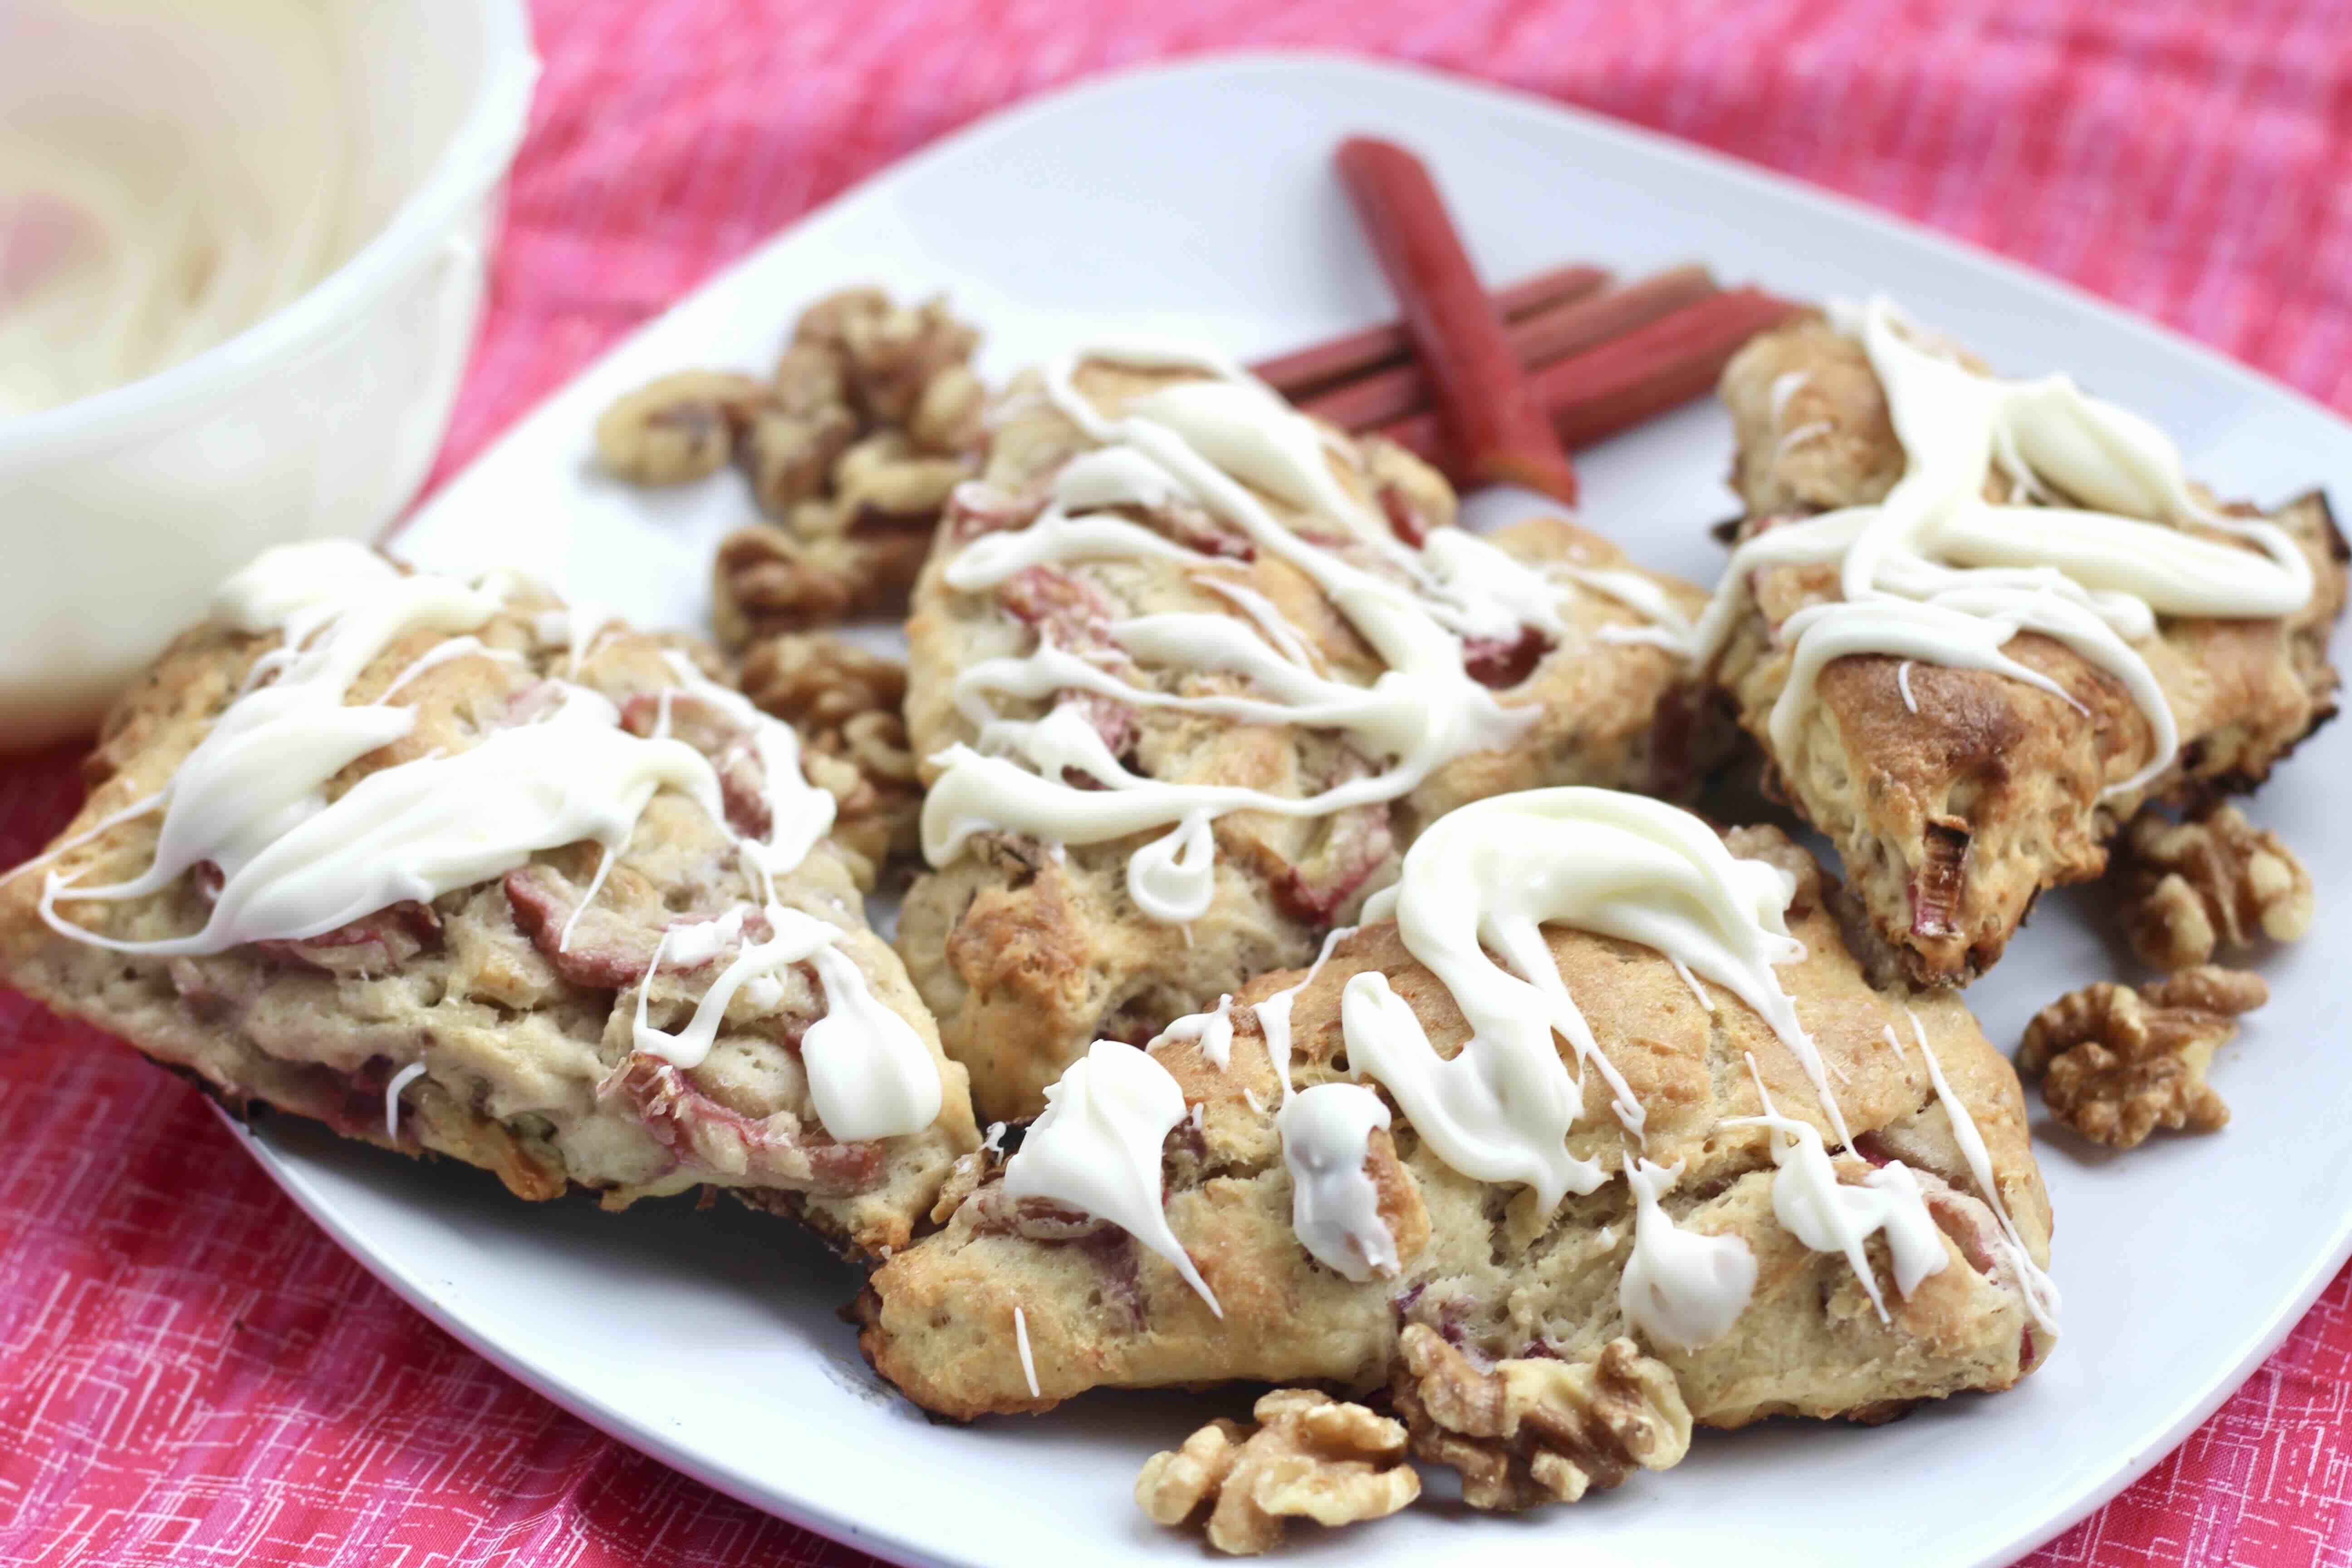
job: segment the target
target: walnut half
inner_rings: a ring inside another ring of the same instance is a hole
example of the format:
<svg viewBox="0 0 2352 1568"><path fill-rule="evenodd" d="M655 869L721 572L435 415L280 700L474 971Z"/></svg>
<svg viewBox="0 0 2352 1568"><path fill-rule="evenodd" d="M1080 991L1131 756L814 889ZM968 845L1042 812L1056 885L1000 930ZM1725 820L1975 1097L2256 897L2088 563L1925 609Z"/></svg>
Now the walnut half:
<svg viewBox="0 0 2352 1568"><path fill-rule="evenodd" d="M1136 1485L1137 1503L1160 1525L1181 1526L1207 1503L1206 1539L1215 1550L1238 1556L1264 1552L1282 1543L1286 1518L1307 1518L1328 1527L1394 1514L1419 1496L1420 1476L1404 1461L1406 1429L1370 1410L1307 1390L1284 1389L1262 1396L1254 1408L1255 1430L1222 1419L1197 1430L1179 1450L1158 1453L1146 1462Z"/></svg>
<svg viewBox="0 0 2352 1568"><path fill-rule="evenodd" d="M2267 1002L2267 987L2258 975L2200 964L2139 990L2105 981L2081 988L2044 1008L2026 1028L2015 1062L2021 1076L2043 1076L2042 1097L2054 1115L2094 1141L2118 1148L2137 1147L2157 1128L2215 1131L2229 1121L2229 1109L2205 1079L2214 1049L2236 1034L2235 1017Z"/></svg>
<svg viewBox="0 0 2352 1568"><path fill-rule="evenodd" d="M1612 1342L1588 1362L1532 1358L1506 1360L1483 1372L1426 1325L1407 1325L1400 1342L1404 1364L1391 1392L1406 1424L1415 1457L1459 1470L1465 1500L1476 1509L1518 1510L1554 1501L1575 1502L1591 1488L1613 1489L1637 1467L1663 1470L1679 1462L1688 1452L1693 1420L1672 1371L1623 1338Z"/></svg>
<svg viewBox="0 0 2352 1568"><path fill-rule="evenodd" d="M2314 920L2315 897L2312 877L2291 849L2273 833L2258 828L2233 805L2224 805L2201 816L2176 824L2150 811L2133 819L2126 836L2122 861L2126 882L2126 924L2136 953L2152 966L2172 972L2209 962L2218 951L2245 949L2260 935L2285 942L2307 935Z"/></svg>

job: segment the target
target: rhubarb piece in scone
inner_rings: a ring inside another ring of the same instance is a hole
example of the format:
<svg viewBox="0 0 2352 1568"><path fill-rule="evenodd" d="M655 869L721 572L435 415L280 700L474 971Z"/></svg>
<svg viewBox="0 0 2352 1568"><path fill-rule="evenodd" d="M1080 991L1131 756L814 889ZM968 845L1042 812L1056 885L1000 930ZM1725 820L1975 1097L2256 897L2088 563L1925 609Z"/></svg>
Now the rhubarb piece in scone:
<svg viewBox="0 0 2352 1568"><path fill-rule="evenodd" d="M1547 784L1680 788L1698 769L1682 647L1700 597L1687 586L1634 569L1612 545L1567 521L1542 518L1484 539L1454 525L1454 496L1433 471L1385 442L1352 442L1299 415L1212 353L1099 351L1024 379L996 408L987 471L954 496L914 598L907 720L928 785L923 846L932 868L908 893L898 944L988 1119L1034 1114L1045 1087L1097 1037L1140 1042L1169 1017L1210 1005L1254 974L1302 963L1384 882L1420 826L1464 801Z"/></svg>
<svg viewBox="0 0 2352 1568"><path fill-rule="evenodd" d="M2042 889L2099 876L2121 826L2147 803L2194 805L2252 787L2338 704L2326 642L2346 600L2346 545L2317 490L2269 512L2219 503L2183 478L2180 457L2160 431L2123 409L2084 395L2063 377L2003 382L1875 300L1837 326L1811 318L1754 342L1727 368L1721 385L1738 435L1735 479L1748 508L1724 582L1701 626L1700 654L1788 802L1835 842L1876 937L1922 983L1963 983L1994 963Z"/></svg>
<svg viewBox="0 0 2352 1568"><path fill-rule="evenodd" d="M278 1107L403 1152L444 1153L494 1171L520 1196L549 1198L578 1184L616 1207L640 1197L723 1186L757 1207L798 1214L841 1246L880 1254L910 1239L958 1156L977 1145L962 1069L947 1061L896 956L866 928L856 886L827 835L835 803L803 776L794 732L705 674L691 646L574 615L526 584L410 575L357 545L320 544L273 550L224 584L209 622L184 634L111 714L91 765L97 788L67 835L0 886L0 974L53 1008L105 1027L237 1107Z"/></svg>
<svg viewBox="0 0 2352 1568"><path fill-rule="evenodd" d="M1677 807L1617 792L1559 788L1473 803L1431 826L1404 858L1401 881L1310 970L1259 977L1217 1012L1179 1021L1146 1049L1100 1043L1050 1091L1050 1107L935 1233L877 1270L858 1304L867 1359L920 1405L950 1417L1045 1409L1087 1390L1238 1380L1397 1396L1418 1451L1463 1466L1481 1507L1565 1500L1635 1466L1673 1463L1688 1421L1729 1427L1777 1414L1885 1420L1920 1399L2011 1386L2051 1352L2058 1301L2044 1274L2051 1222L2016 1077L1952 991L1875 992L1845 947L1814 863L1770 828L1717 832ZM1427 1346L1430 1334L1481 1372L1549 1357L1591 1371L1559 1379L1519 1369L1475 1386Z"/></svg>

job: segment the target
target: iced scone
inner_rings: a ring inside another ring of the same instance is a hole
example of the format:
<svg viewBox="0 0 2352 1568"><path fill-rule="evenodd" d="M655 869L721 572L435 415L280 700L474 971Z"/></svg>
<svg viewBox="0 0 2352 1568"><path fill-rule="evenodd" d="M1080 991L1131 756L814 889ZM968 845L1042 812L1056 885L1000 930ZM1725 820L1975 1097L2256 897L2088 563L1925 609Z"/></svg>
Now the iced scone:
<svg viewBox="0 0 2352 1568"><path fill-rule="evenodd" d="M482 1165L525 1198L590 1188L611 1205L697 1188L726 1188L757 1207L798 1215L845 1248L883 1254L910 1238L956 1158L978 1143L962 1071L948 1060L895 955L867 930L850 874L826 837L835 801L803 776L794 733L709 676L687 642L647 637L563 605L526 583L410 574L356 545L274 549L221 587L210 621L184 635L110 715L92 765L97 787L68 833L0 887L0 959L9 984L188 1074L232 1106L270 1106L322 1121L344 1135Z"/></svg>
<svg viewBox="0 0 2352 1568"><path fill-rule="evenodd" d="M1843 942L1814 863L1772 829L1716 830L1678 807L1617 792L1568 787L1469 804L1429 826L1403 857L1401 879L1305 969L1258 977L1220 1008L1173 1022L1144 1048L1100 1041L1061 1079L1008 1159L974 1154L943 1197L944 1228L882 1266L859 1303L868 1360L919 1405L952 1417L1045 1409L1091 1389L1243 1382L1312 1385L1393 1409L1421 1458L1496 1471L1480 1506L1518 1507L1581 1490L1566 1461L1529 1471L1545 1402L1633 1389L1657 1421L1733 1426L1776 1415L1885 1420L1921 1400L2013 1385L2054 1345L2058 1296L2045 1274L2052 1222L2015 1076L1953 993L1874 989ZM1495 1424L1526 1415L1528 1441L1515 1448Z"/></svg>
<svg viewBox="0 0 2352 1568"><path fill-rule="evenodd" d="M2184 478L2180 454L2153 425L2057 377L2006 382L1879 300L1759 337L1733 360L1721 383L1738 433L1735 481L1747 507L1724 582L1701 626L1697 650L1789 802L1834 842L1878 941L1921 982L1965 982L1993 964L2041 890L2099 875L2118 832L2145 804L2200 805L2259 784L2302 738L2336 711L2338 679L2326 647L2346 597L2346 545L2316 490L2269 513L2219 502Z"/></svg>
<svg viewBox="0 0 2352 1568"><path fill-rule="evenodd" d="M1692 768L1684 646L1696 592L1633 567L1612 545L1568 521L1539 518L1487 538L1457 528L1445 482L1399 447L1318 426L1213 352L1132 346L1084 353L1019 380L995 408L984 473L955 492L913 600L908 727L929 786L922 845L931 868L908 897L898 945L987 1119L1034 1114L1045 1089L1098 1037L1142 1042L1168 1017L1213 1005L1251 975L1303 963L1384 883L1422 826L1463 802L1541 784L1675 786Z"/></svg>

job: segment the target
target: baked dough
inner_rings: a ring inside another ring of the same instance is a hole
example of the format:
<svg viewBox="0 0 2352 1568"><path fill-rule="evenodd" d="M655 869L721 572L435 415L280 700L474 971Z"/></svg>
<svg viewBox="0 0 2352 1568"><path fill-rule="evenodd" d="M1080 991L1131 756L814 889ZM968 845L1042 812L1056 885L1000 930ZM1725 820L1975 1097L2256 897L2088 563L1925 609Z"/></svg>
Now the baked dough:
<svg viewBox="0 0 2352 1568"><path fill-rule="evenodd" d="M114 1033L239 1110L269 1106L320 1121L349 1138L459 1159L494 1172L519 1196L547 1199L580 1185L616 1208L641 1197L723 1186L755 1206L799 1215L842 1247L874 1253L906 1244L957 1156L978 1143L961 1069L939 1055L935 1030L889 948L866 928L859 895L839 854L823 842L776 885L778 902L830 921L873 995L905 1019L937 1061L943 1109L919 1134L839 1143L821 1131L798 1053L800 1032L826 1008L805 964L779 973L783 999L764 1012L739 993L706 1061L688 1071L632 1049L631 1021L662 931L756 900L727 836L690 798L668 790L654 796L566 951L557 938L596 868L598 846L576 843L428 904L400 904L310 941L253 942L205 957L124 954L61 935L37 911L46 870L94 885L132 877L154 858L159 816L138 816L0 884L0 975L51 1007ZM572 669L555 600L519 587L478 637L513 660L457 657L415 673L394 700L417 710L414 730L338 773L326 793L338 798L363 777L436 752L454 753L528 716L555 674L609 697L628 722L649 715L668 689L674 733L719 759L740 739L687 697L667 654L695 644L608 628ZM256 660L280 642L206 625L183 635L110 715L90 766L93 793L61 843L161 788L236 694ZM203 927L210 902L201 866L154 896L123 903L58 899L59 913L101 935L131 941L173 936ZM720 964L659 969L647 996L651 1021L674 1029L691 1013ZM444 638L423 630L397 638L358 677L350 696L369 702ZM396 1141L387 1129L386 1086L396 1072L420 1063L425 1074L404 1087Z"/></svg>
<svg viewBox="0 0 2352 1568"><path fill-rule="evenodd" d="M1965 983L1992 965L2042 889L2099 876L2119 828L2146 803L2190 804L2257 786L2297 742L2336 711L2338 675L2327 658L2327 639L2346 601L2346 547L2323 495L2314 490L2269 514L2309 556L2316 589L2300 612L2269 619L2160 618L2157 636L2137 646L2175 714L2183 744L2173 765L2138 789L2105 795L2144 765L2152 743L2148 723L2120 681L2051 637L2023 632L2004 651L2057 683L2079 704L1993 672L1853 654L1825 666L1790 755L1773 748L1768 719L1790 674L1790 649L1777 629L1803 606L1841 597L1836 565L1768 565L1738 586L1737 619L1711 673L1745 731L1765 750L1769 785L1834 843L1878 942L1921 983ZM1738 437L1734 479L1748 509L1737 534L1745 539L1787 517L1879 501L1906 470L1883 391L1860 342L1811 318L1754 340L1727 366L1720 385Z"/></svg>

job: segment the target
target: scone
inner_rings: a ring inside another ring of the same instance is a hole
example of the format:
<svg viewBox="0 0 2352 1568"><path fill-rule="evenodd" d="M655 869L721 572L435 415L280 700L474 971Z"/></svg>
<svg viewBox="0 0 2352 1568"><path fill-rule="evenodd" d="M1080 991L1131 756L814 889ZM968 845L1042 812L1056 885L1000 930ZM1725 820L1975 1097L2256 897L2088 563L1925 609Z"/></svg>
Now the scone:
<svg viewBox="0 0 2352 1568"><path fill-rule="evenodd" d="M1776 1414L1884 1419L1916 1400L2011 1385L2050 1352L2058 1302L2044 1274L2051 1222L2016 1077L1954 994L1874 991L1843 943L1812 860L1769 827L1716 832L1660 801L1567 788L1490 799L1441 819L1405 856L1401 884L1310 970L1259 977L1218 1013L1182 1020L1144 1051L1105 1042L1072 1070L1001 1172L976 1155L943 1204L969 1187L942 1229L881 1267L858 1303L867 1359L920 1406L952 1417L1044 1409L1087 1390L1241 1380L1370 1392L1402 1384L1416 1324L1482 1365L1530 1357L1585 1362L1622 1336L1670 1369L1695 1419L1728 1427ZM1425 1419L1424 1400L1398 1399L1408 1425Z"/></svg>
<svg viewBox="0 0 2352 1568"><path fill-rule="evenodd" d="M1727 368L1721 388L1738 433L1735 481L1747 506L1726 580L1703 625L1700 653L1789 803L1834 842L1878 940L1921 982L1965 982L1993 963L2042 889L2098 876L2118 829L2146 803L2196 804L2259 784L2298 741L2336 712L2338 680L2326 643L2346 599L2346 544L2316 490L2265 516L2246 505L2220 506L2184 479L2172 444L2142 419L2077 392L2063 377L2006 383L1910 324L1881 300L1833 324L1810 319L1752 342Z"/></svg>
<svg viewBox="0 0 2352 1568"><path fill-rule="evenodd" d="M1461 802L1543 784L1676 785L1693 767L1679 637L1701 601L1691 588L1634 569L1613 546L1566 520L1538 519L1483 540L1453 526L1454 498L1440 478L1397 447L1319 427L1213 355L1174 350L1103 350L1024 377L995 408L984 476L956 492L913 598L908 728L929 787L925 848L932 868L908 895L898 944L953 1058L969 1067L983 1119L1034 1114L1044 1089L1097 1037L1139 1042L1168 1017L1213 1004L1252 974L1301 963L1384 882L1421 826Z"/></svg>
<svg viewBox="0 0 2352 1568"><path fill-rule="evenodd" d="M270 551L223 586L211 621L184 634L111 713L91 764L96 788L68 833L0 886L0 973L49 1006L111 1031L236 1106L277 1106L377 1144L446 1154L493 1171L520 1196L545 1199L581 1185L616 1207L640 1197L723 1186L757 1207L799 1215L842 1247L880 1254L908 1241L955 1159L978 1142L965 1086L893 954L866 926L851 876L824 837L834 802L800 774L793 732L703 673L689 645L573 615L527 584L409 575L360 547L323 543Z"/></svg>

